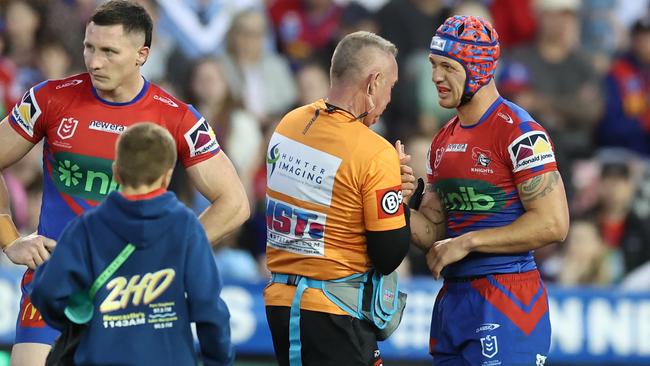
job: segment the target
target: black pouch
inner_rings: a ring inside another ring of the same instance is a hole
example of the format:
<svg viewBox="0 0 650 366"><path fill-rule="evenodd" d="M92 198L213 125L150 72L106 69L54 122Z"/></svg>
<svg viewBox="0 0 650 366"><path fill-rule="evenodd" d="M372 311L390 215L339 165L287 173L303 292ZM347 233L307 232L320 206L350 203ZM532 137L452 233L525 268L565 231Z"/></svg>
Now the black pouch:
<svg viewBox="0 0 650 366"><path fill-rule="evenodd" d="M70 322L69 323L62 332L55 342L48 355L46 361L45 366L74 366L74 355L83 335L87 329L87 325L81 325Z"/></svg>

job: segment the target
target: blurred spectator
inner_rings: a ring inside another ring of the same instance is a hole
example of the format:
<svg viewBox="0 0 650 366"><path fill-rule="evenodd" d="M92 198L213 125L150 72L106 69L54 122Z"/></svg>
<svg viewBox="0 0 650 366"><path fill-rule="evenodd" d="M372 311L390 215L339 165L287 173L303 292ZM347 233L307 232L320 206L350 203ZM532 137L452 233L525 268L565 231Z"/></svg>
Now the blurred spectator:
<svg viewBox="0 0 650 366"><path fill-rule="evenodd" d="M243 108L243 104L233 93L227 83L221 66L216 58L205 58L196 62L193 68L188 91L189 101L205 118L212 126L222 147L227 153L237 171L249 197L252 198L252 185L253 175L263 157L260 153L262 146L262 136L259 124L252 115Z"/></svg>
<svg viewBox="0 0 650 366"><path fill-rule="evenodd" d="M636 209L635 201L647 199L646 197L636 195L638 178L634 172L632 163L633 161L629 155L619 155L612 153L602 161L599 183L598 198L595 206L590 213L597 221L604 244L615 252L610 264L612 280L617 281L624 275L650 260L650 215L646 212Z"/></svg>
<svg viewBox="0 0 650 366"><path fill-rule="evenodd" d="M630 50L615 60L604 83L605 105L604 115L597 129L597 141L599 146L613 146L626 147L650 157L650 17L646 17L637 21L632 28Z"/></svg>
<svg viewBox="0 0 650 366"><path fill-rule="evenodd" d="M37 65L44 79L61 79L70 75L72 64L72 59L62 42L56 38L51 38L41 43L38 49L38 54Z"/></svg>
<svg viewBox="0 0 650 366"><path fill-rule="evenodd" d="M56 35L65 48L68 54L72 56L70 68L73 70L84 70L84 66L82 54L82 45L85 34L85 27L88 19L96 7L98 2L95 0L72 0L42 1L46 6L44 21L45 30L48 35Z"/></svg>
<svg viewBox="0 0 650 366"><path fill-rule="evenodd" d="M173 40L175 46L169 54L167 67L168 77L175 87L181 89L188 78L193 61L202 57L220 55L224 50L227 31L231 26L234 15L243 10L255 7L261 7L261 0L156 0L159 8L156 12L158 14L157 35ZM264 36L270 38L265 31Z"/></svg>
<svg viewBox="0 0 650 366"><path fill-rule="evenodd" d="M309 104L326 97L329 87L329 77L327 69L319 63L315 62L308 62L300 67L296 74L296 78L298 99L295 105L302 105Z"/></svg>
<svg viewBox="0 0 650 366"><path fill-rule="evenodd" d="M604 285L609 283L609 277L607 261L607 249L600 234L596 223L588 219L580 219L572 222L567 240L564 244L563 253L559 268L559 272L557 278L557 282L563 285L572 286L590 284L597 284Z"/></svg>
<svg viewBox="0 0 650 366"><path fill-rule="evenodd" d="M297 64L314 56L318 50L328 47L335 36L343 10L332 0L269 0L268 10L278 40L279 48L289 59Z"/></svg>
<svg viewBox="0 0 650 366"><path fill-rule="evenodd" d="M16 65L18 69L16 76L17 87L22 90L26 90L43 79L42 75L38 69L36 63L43 19L41 10L35 2L20 0L8 2L5 15L6 20L5 45L5 51L7 55Z"/></svg>
<svg viewBox="0 0 650 366"><path fill-rule="evenodd" d="M228 32L226 52L221 59L224 69L224 74L231 90L236 96L241 97L247 110L253 113L260 122L265 126L289 110L297 98L295 83L287 61L283 56L266 51L264 44L264 37L267 27L265 15L260 10L252 9L241 12L234 16L231 27Z"/></svg>
<svg viewBox="0 0 650 366"><path fill-rule="evenodd" d="M384 119L388 121L386 138L390 141L398 139L405 140L411 135L420 133L418 123L420 116L418 104L417 84L422 76L412 69L409 65L422 59L428 63L426 56L428 52L432 34L444 21L448 14L444 0L392 0L377 12L377 20L380 30L380 35L394 43L398 49L397 61L400 69L398 81L393 90L392 100L383 115ZM428 89L433 90L429 65L424 81L429 84ZM435 102L435 98L431 97L430 101ZM422 124L431 124L426 122Z"/></svg>
<svg viewBox="0 0 650 366"><path fill-rule="evenodd" d="M158 25L160 33L165 33L171 36L180 48L184 56L191 60L204 56L218 54L222 50L226 34L231 24L233 15L245 9L261 5L259 0L239 0L235 1L225 0L157 0L161 13Z"/></svg>
<svg viewBox="0 0 650 366"><path fill-rule="evenodd" d="M17 72L15 64L8 58L4 56L4 49L5 44L4 35L0 35L0 111L3 116L7 115L14 105L21 97L22 92L19 87L15 78ZM4 34L4 30L2 24L0 24L0 31Z"/></svg>
<svg viewBox="0 0 650 366"><path fill-rule="evenodd" d="M590 0L583 2L583 9L581 13L582 21L582 35L581 39L582 47L592 58L596 71L600 74L605 74L609 68L612 56L616 53L623 42L625 38L623 33L628 29L622 27L620 22L615 17L615 7L618 0Z"/></svg>
<svg viewBox="0 0 650 366"><path fill-rule="evenodd" d="M299 68L303 63L316 62L322 64L325 69L329 70L332 55L338 42L346 35L358 31L366 31L374 33L379 33L379 27L375 19L375 15L362 5L355 2L352 2L343 8L339 25L336 29L333 36L326 45L313 51L310 59L304 60L294 66Z"/></svg>
<svg viewBox="0 0 650 366"><path fill-rule="evenodd" d="M572 162L578 158L590 156L593 148L592 143L593 128L601 114L601 100L598 88L598 78L588 58L579 52L579 20L580 0L537 0L535 4L539 23L539 30L535 44L530 47L518 48L506 59L506 63L527 69L530 87L518 93L516 99L519 105L526 110L549 131L555 143L558 167L563 177L569 177Z"/></svg>
<svg viewBox="0 0 650 366"><path fill-rule="evenodd" d="M499 42L502 48L506 49L527 44L533 41L537 27L537 21L533 7L533 0L494 0L488 2L493 26L499 30Z"/></svg>
<svg viewBox="0 0 650 366"><path fill-rule="evenodd" d="M142 74L145 78L155 83L162 87L166 85L159 85L165 83L168 75L166 73L167 64L175 45L173 39L167 34L160 32L159 27L153 26L152 43L146 63L141 68ZM158 24L160 16L160 11L159 7L154 0L136 0L136 2L143 6L152 18L154 24ZM165 88L169 93L172 90Z"/></svg>

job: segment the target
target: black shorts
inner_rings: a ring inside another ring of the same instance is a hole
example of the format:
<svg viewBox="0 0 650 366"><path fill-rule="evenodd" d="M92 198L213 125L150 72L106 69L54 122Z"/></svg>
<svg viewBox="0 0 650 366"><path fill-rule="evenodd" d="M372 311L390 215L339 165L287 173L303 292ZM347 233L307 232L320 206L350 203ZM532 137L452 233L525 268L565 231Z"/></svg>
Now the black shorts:
<svg viewBox="0 0 650 366"><path fill-rule="evenodd" d="M301 309L300 326L302 349L302 362L304 366L380 366L382 362L374 329L369 322L360 320L346 315L337 315ZM281 306L266 306L267 319L272 335L276 357L280 366L289 366L289 330L290 308Z"/></svg>

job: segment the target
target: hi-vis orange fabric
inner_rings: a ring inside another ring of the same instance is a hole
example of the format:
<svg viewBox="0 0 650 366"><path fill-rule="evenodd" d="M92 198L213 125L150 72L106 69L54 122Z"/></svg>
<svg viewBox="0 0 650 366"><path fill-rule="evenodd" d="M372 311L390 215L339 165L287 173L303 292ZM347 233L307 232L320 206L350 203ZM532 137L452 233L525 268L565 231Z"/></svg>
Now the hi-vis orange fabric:
<svg viewBox="0 0 650 366"><path fill-rule="evenodd" d="M367 254L365 232L394 230L405 226L400 185L399 159L397 153L391 144L359 121L348 111L330 107L322 100L289 112L282 120L272 136L267 152L267 190L266 209L267 231L267 262L271 272L300 275L316 279L329 280L369 271L371 263ZM302 298L301 309L338 314L347 314L326 298L320 290L307 289ZM266 305L290 306L295 290L294 286L270 283L264 294Z"/></svg>

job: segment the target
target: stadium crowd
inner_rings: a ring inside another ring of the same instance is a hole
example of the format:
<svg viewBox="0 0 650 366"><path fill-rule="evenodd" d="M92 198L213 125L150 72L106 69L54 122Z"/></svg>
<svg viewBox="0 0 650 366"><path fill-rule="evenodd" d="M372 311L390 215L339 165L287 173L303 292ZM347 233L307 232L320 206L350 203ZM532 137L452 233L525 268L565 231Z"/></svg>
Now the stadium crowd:
<svg viewBox="0 0 650 366"><path fill-rule="evenodd" d="M572 222L567 242L538 250L536 256L545 280L562 284L621 285L631 289L649 289L650 251L650 1L594 0L464 0L139 0L154 17L156 24L151 54L143 69L145 77L195 106L211 124L221 145L233 162L247 190L253 214L248 222L214 252L224 280L255 281L268 276L264 262L266 241L265 192L267 141L280 117L293 108L324 97L329 85L328 67L333 48L344 35L357 30L373 31L398 46L399 80L395 88L392 102L374 129L392 142L400 138L414 159L415 176L425 177L425 157L432 137L454 112L439 107L427 57L431 33L451 14L477 14L491 20L499 32L503 55L496 76L501 94L530 112L550 133L555 144L559 167L568 191ZM29 87L43 80L60 78L84 70L81 43L87 19L97 4L97 0L0 0L0 107L6 115ZM11 194L13 219L22 233L32 233L38 224L42 187L41 151L35 149L19 163L2 171ZM182 169L176 169L171 188L190 207L200 213L209 202L193 189ZM429 274L423 255L414 249L400 268L402 276Z"/></svg>

